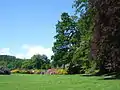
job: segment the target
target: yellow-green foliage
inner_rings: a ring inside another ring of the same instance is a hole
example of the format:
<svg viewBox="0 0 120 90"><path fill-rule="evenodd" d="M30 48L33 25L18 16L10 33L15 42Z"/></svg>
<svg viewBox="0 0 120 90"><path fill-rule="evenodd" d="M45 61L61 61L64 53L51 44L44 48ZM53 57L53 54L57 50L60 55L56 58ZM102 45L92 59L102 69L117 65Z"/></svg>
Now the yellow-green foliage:
<svg viewBox="0 0 120 90"><path fill-rule="evenodd" d="M26 70L14 69L16 70L12 70L11 73L18 73L25 74L29 74L29 72L30 71Z"/></svg>
<svg viewBox="0 0 120 90"><path fill-rule="evenodd" d="M37 70L26 70L14 69L16 70L12 70L11 73L13 73L14 75L14 73L27 74L40 74L40 70L35 69Z"/></svg>
<svg viewBox="0 0 120 90"><path fill-rule="evenodd" d="M36 70L26 70L14 69L16 70L12 70L11 73L13 73L14 75L14 73L27 74L40 74L42 70L34 69ZM51 72L53 72L54 70L55 74L62 75L68 74L67 70L63 69L53 69L55 70L51 69Z"/></svg>
<svg viewBox="0 0 120 90"><path fill-rule="evenodd" d="M21 70L20 73L23 74L33 74L28 70Z"/></svg>
<svg viewBox="0 0 120 90"><path fill-rule="evenodd" d="M20 70L18 69L14 69L16 70L12 70L11 73L20 73Z"/></svg>
<svg viewBox="0 0 120 90"><path fill-rule="evenodd" d="M41 70L36 69L31 71L34 73L35 74L40 74Z"/></svg>
<svg viewBox="0 0 120 90"><path fill-rule="evenodd" d="M67 70L63 69L57 69L57 74L62 75L68 74Z"/></svg>

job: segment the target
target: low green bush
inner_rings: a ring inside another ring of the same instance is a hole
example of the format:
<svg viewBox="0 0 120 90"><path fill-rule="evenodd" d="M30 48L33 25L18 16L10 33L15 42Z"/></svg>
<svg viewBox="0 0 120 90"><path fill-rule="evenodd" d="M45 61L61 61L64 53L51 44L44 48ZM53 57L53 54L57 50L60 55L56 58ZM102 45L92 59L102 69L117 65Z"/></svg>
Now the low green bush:
<svg viewBox="0 0 120 90"><path fill-rule="evenodd" d="M4 67L0 67L0 75L10 75L11 74L10 70Z"/></svg>

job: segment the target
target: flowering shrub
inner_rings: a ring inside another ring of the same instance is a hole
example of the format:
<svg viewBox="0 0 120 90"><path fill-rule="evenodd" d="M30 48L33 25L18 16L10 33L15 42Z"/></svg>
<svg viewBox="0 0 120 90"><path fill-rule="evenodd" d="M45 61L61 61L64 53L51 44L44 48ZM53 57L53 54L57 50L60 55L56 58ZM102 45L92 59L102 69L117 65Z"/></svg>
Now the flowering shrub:
<svg viewBox="0 0 120 90"><path fill-rule="evenodd" d="M15 73L26 74L31 74L31 72L27 70L23 70L15 69L16 70L12 70L11 73Z"/></svg>
<svg viewBox="0 0 120 90"><path fill-rule="evenodd" d="M57 74L62 75L68 74L67 70L63 69L57 69Z"/></svg>
<svg viewBox="0 0 120 90"><path fill-rule="evenodd" d="M12 70L11 73L20 73L20 70L18 69L14 69L16 70Z"/></svg>
<svg viewBox="0 0 120 90"><path fill-rule="evenodd" d="M40 70L26 70L14 69L16 70L12 70L11 73L15 73L26 74L40 74Z"/></svg>
<svg viewBox="0 0 120 90"><path fill-rule="evenodd" d="M29 70L22 70L21 69L20 74L34 74Z"/></svg>
<svg viewBox="0 0 120 90"><path fill-rule="evenodd" d="M48 69L46 72L46 74L51 74L49 75L57 74L57 70L53 68L52 69Z"/></svg>
<svg viewBox="0 0 120 90"><path fill-rule="evenodd" d="M11 71L11 73L15 73L26 74L43 74L56 75L54 74L58 75L56 74L61 75L63 75L68 74L67 70L63 69L57 69L51 68L53 69L48 69L47 71L43 70L37 70L39 69L31 70L24 70L16 69Z"/></svg>
<svg viewBox="0 0 120 90"><path fill-rule="evenodd" d="M46 73L46 74L50 74L50 75L54 74L63 75L68 74L67 71L68 70L62 69L57 69L51 68L53 69L48 69Z"/></svg>
<svg viewBox="0 0 120 90"><path fill-rule="evenodd" d="M40 74L41 72L41 70L35 69L37 70L33 70L31 71L35 74Z"/></svg>

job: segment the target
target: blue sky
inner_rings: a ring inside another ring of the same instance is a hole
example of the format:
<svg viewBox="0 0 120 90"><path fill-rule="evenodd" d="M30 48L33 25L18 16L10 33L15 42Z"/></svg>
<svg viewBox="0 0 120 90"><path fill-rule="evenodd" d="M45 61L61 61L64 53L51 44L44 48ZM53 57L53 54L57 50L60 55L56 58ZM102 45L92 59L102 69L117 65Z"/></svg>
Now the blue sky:
<svg viewBox="0 0 120 90"><path fill-rule="evenodd" d="M0 54L5 54L14 55L18 57L24 58L28 58L34 54L38 53L43 54L45 54L50 57L51 53L52 55L51 48L54 40L55 30L55 25L60 18L61 13L63 12L67 12L71 14L75 11L72 9L72 5L74 0L0 0L0 42L1 40L0 47Z"/></svg>

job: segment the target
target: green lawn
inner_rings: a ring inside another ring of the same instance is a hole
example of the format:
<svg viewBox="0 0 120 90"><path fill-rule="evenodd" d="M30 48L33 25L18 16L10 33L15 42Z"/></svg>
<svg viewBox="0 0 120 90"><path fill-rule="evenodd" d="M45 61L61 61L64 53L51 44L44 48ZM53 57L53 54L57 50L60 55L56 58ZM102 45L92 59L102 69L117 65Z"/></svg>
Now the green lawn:
<svg viewBox="0 0 120 90"><path fill-rule="evenodd" d="M102 77L85 77L78 75L58 75L54 76L50 75L12 75L8 76L0 76L0 90L120 90L120 80L103 80Z"/></svg>

